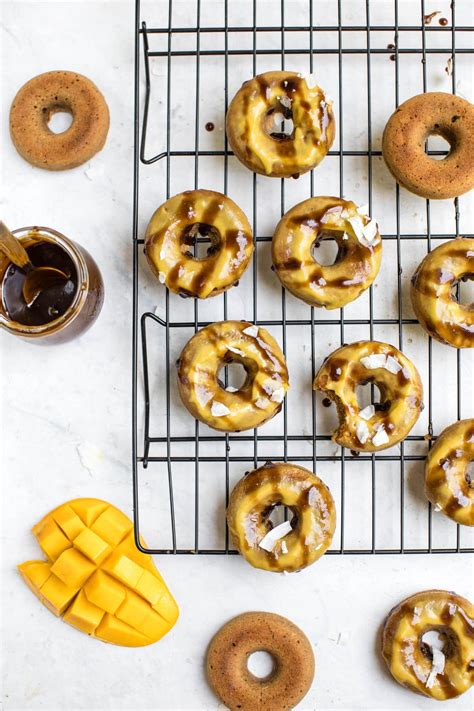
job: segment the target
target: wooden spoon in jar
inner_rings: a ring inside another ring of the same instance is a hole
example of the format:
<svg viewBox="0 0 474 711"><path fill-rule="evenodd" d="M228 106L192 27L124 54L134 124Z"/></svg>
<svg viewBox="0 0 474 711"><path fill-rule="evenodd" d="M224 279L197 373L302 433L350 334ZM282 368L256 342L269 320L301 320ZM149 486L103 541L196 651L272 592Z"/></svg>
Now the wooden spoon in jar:
<svg viewBox="0 0 474 711"><path fill-rule="evenodd" d="M0 221L0 249L9 259L13 263L24 271L26 275L22 290L23 297L28 307L31 306L39 294L46 289L63 283L69 279L67 275L57 268L45 266L36 267L32 264L26 251L20 241L13 235L2 221Z"/></svg>

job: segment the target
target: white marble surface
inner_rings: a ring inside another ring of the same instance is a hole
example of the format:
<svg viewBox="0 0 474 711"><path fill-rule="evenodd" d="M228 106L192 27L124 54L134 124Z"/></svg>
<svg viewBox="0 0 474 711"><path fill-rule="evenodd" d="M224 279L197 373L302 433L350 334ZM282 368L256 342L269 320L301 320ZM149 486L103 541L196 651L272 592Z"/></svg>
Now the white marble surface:
<svg viewBox="0 0 474 711"><path fill-rule="evenodd" d="M287 615L304 629L314 644L317 660L316 680L300 709L429 709L436 705L395 685L380 663L379 628L386 612L404 596L422 588L439 587L473 595L472 557L464 556L327 557L298 576L274 576L253 570L237 557L164 557L156 560L181 606L181 617L174 631L157 645L137 650L107 646L87 638L52 617L19 579L15 564L39 555L29 529L52 506L79 495L106 498L131 513L130 410L131 217L133 62L133 2L2 2L1 33L2 62L1 133L2 189L0 203L2 217L12 228L34 223L52 226L84 244L99 262L106 284L106 302L97 326L77 341L57 348L41 348L2 334L2 569L2 611L3 703L5 709L87 710L118 709L216 709L220 706L206 685L203 673L203 654L209 638L229 617L248 609L264 609ZM111 109L111 128L106 148L87 165L62 175L32 168L17 155L9 140L6 118L13 94L31 75L56 68L74 69L91 77L105 93ZM147 173L141 229L164 192L159 167L155 173ZM144 275L144 304L150 308L158 305L161 294ZM362 203L367 197L350 170L346 180ZM408 199L404 216L413 220L425 207ZM449 705L466 711L472 707L472 695L467 694ZM441 393L438 404L438 427L444 423ZM383 211L384 191L376 194ZM444 213L435 206L437 225ZM187 428L186 414L176 424ZM435 76L443 86L442 68ZM150 3L150 15L160 4ZM348 12L354 21L358 7ZM462 416L469 415L466 399Z"/></svg>

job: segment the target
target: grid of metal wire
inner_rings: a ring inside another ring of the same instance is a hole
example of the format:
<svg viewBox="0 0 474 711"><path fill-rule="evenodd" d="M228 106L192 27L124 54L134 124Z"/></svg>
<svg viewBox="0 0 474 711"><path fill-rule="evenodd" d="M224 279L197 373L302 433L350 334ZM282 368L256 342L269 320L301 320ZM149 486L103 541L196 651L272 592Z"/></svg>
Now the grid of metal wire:
<svg viewBox="0 0 474 711"><path fill-rule="evenodd" d="M201 548L199 541L199 489L201 464L212 461L220 463L225 483L226 504L230 492L229 467L232 462L242 463L243 470L260 465L269 457L259 452L261 442L282 443L282 454L271 458L276 461L288 460L288 443L304 440L312 442L312 455L290 456L316 471L318 461L338 462L340 467L340 497L337 503L340 529L340 546L328 554L469 552L474 549L462 545L459 525L454 546L434 547L432 540L432 513L430 504L426 524L428 532L426 548L407 546L404 534L405 467L407 462L425 459L424 455L407 453L403 442L398 453L362 454L357 459L370 461L372 485L371 519L363 524L371 528L371 546L359 549L346 547L344 537L346 462L356 456L341 448L335 457L318 453L318 443L331 438L318 433L315 396L313 392L311 413L312 431L310 436L289 434L286 402L283 408L283 435L263 435L256 430L251 433L202 435L197 421L193 437L171 435L170 384L174 363L170 363L170 335L175 329L191 328L195 331L209 323L200 317L200 301L194 300L194 319L183 322L168 319L170 294L166 293L166 318L151 312L139 313L140 270L139 253L144 247L137 228L140 206L140 164L150 165L163 160L166 165L166 197L170 197L170 183L173 157L194 157L194 174L189 187L199 188L199 159L204 156L219 156L223 163L225 194L228 184L230 150L225 142L224 150L201 150L199 128L200 59L205 56L223 57L225 91L223 111L227 110L229 101L228 86L234 55L249 55L252 59L254 76L257 72L257 56L264 54L281 56L281 69L285 69L286 57L291 54L306 55L313 71L313 60L322 54L336 54L339 64L339 147L329 153L339 158L339 193L343 192L346 159L352 155L367 159L369 214L372 206L373 159L382 153L372 148L371 118L373 95L371 76L371 60L374 54L384 53L393 56L395 67L395 105L399 104L399 57L406 53L420 54L423 90L427 90L426 57L429 53L449 54L452 59L452 92L456 92L456 56L474 51L456 47L457 31L472 32L472 26L456 27L456 2L452 2L448 28L424 24L425 2L420 1L420 24L407 26L399 24L398 0L393 0L394 23L389 25L371 25L371 0L365 1L365 16L358 25L342 25L342 0L337 1L338 23L326 26L315 26L313 2L308 1L307 26L287 25L287 3L283 0L279 4L281 24L277 26L257 25L257 0L253 0L253 22L246 27L229 25L229 0L224 0L224 26L202 27L200 21L202 6L207 0L196 0L196 26L174 26L173 21L173 0L168 0L168 26L149 28L141 16L140 0L136 0L135 53L135 100L133 246L133 470L135 530L140 548L140 470L158 464L161 470L154 475L167 478L171 537L170 546L141 549L149 553L181 553L218 554L233 553L226 533L225 545L218 549ZM406 239L425 240L428 252L434 239L459 234L459 206L455 200L455 232L451 235L432 233L430 217L430 201L426 201L427 234L410 234L401 232L399 189L397 185L396 202L396 232L383 235L384 240L396 242L398 278L398 312L390 319L375 318L372 288L369 297L369 318L347 319L342 308L335 319L318 319L317 311L309 306L306 319L287 318L286 293L281 290L281 320L257 318L257 257L253 264L253 321L260 326L281 326L283 352L287 347L287 329L291 326L305 326L311 329L311 361L313 377L317 369L314 345L315 329L319 326L338 325L341 344L345 342L347 325L363 324L368 327L370 339L374 338L374 325L395 325L398 330L398 347L403 350L405 326L417 322L403 317L401 278L401 242ZM366 58L368 150L345 150L343 142L343 54L363 54ZM196 91L194 150L171 150L171 69L174 57L187 56L195 63ZM376 467L382 461L399 462L400 494L400 545L388 549L378 547L375 510ZM162 127L166 146L161 153L147 155L147 136L151 118L150 99L151 85L150 60L155 57L163 58L167 65L166 126ZM188 462L194 497L194 546L183 548L178 547L173 490L173 466L179 462ZM165 340L166 376L164 387L166 410L163 435L154 437L150 430L149 341L157 338ZM260 234L257 222L257 177L253 175L253 232L257 244L271 241L271 236ZM384 49L371 47L371 34L375 31L392 31L395 45ZM432 343L429 339L429 375L426 383L429 431L432 435ZM344 48L342 38L346 32L365 32L365 48ZM139 374L141 367L143 372L144 402L144 438L139 443ZM314 40L317 33L337 32L338 47L320 48ZM414 33L421 37L421 47L400 47L398 39L400 31ZM223 37L223 48L201 49L201 38L205 32ZM280 36L280 48L260 48L258 39L261 32ZM457 356L457 418L461 419L462 366L459 350ZM426 36L432 30L442 32L447 41L442 48L427 47ZM297 47L285 48L287 32L302 33L310 39ZM194 39L194 49L174 49L174 38L185 33ZM249 32L253 39L252 48L236 48L230 39ZM171 448L181 442L194 444L193 455L179 455ZM155 34L166 38L166 49L150 50L150 39ZM202 456L199 446L206 442L216 442L215 454ZM233 454L234 442L248 442L248 455ZM154 442L166 447L166 454L152 456L149 449ZM281 214L285 211L285 181L281 180ZM222 295L223 319L227 319L227 296ZM423 436L410 435L408 441L424 440ZM314 181L311 173L310 190L314 195ZM158 535L161 521L156 521Z"/></svg>

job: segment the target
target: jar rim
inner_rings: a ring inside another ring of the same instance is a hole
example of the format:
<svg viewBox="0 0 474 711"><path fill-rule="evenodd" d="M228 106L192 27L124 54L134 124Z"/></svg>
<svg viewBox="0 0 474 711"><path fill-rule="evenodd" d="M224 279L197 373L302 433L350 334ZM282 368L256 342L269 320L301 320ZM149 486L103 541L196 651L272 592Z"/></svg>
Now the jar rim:
<svg viewBox="0 0 474 711"><path fill-rule="evenodd" d="M60 246L72 260L77 274L77 284L74 299L65 312L55 319L44 324L33 326L19 323L10 318L6 314L0 313L0 324L13 333L25 336L42 336L51 334L61 330L72 322L79 315L82 305L87 297L89 282L89 275L87 265L84 257L74 242L61 233L51 228L42 226L28 226L15 229L11 232L21 240L30 236L34 238L38 237Z"/></svg>

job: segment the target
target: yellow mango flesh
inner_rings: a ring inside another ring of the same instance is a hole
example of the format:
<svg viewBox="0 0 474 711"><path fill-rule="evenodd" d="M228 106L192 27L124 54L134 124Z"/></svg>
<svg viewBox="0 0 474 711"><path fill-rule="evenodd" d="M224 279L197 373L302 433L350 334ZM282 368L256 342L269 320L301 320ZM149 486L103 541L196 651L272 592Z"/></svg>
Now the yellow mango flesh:
<svg viewBox="0 0 474 711"><path fill-rule="evenodd" d="M95 499L78 499L66 503L51 512L32 529L48 561L28 561L18 566L23 579L48 609L74 627L100 640L123 646L143 646L156 642L174 626L179 614L177 605L161 575L156 568L151 557L138 550L134 540L133 523L122 512L106 502Z"/></svg>

